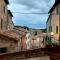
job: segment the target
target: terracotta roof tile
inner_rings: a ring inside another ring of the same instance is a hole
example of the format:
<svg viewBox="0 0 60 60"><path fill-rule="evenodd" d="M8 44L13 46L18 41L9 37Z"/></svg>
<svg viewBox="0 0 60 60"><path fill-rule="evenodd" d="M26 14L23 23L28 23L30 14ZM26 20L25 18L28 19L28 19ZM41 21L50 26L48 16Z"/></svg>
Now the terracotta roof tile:
<svg viewBox="0 0 60 60"><path fill-rule="evenodd" d="M11 30L12 31L8 31L4 32L4 36L5 34L6 36L14 38L18 40L20 39L20 35L17 31Z"/></svg>
<svg viewBox="0 0 60 60"><path fill-rule="evenodd" d="M0 35L6 36L12 38L16 40L19 40L20 39L20 35L17 31L11 30L3 32L0 31L1 32Z"/></svg>
<svg viewBox="0 0 60 60"><path fill-rule="evenodd" d="M12 30L4 31L0 31L0 35L6 36L12 38L16 40L20 40L20 37L25 36L28 31L27 30L19 29L14 29Z"/></svg>
<svg viewBox="0 0 60 60"><path fill-rule="evenodd" d="M29 31L23 28L15 28L15 29L20 31L26 33Z"/></svg>

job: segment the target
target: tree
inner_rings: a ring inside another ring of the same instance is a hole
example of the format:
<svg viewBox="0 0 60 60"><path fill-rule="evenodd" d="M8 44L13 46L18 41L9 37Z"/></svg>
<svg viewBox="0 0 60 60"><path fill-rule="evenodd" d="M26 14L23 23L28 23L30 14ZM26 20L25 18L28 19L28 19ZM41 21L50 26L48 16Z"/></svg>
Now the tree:
<svg viewBox="0 0 60 60"><path fill-rule="evenodd" d="M37 31L36 30L34 35L37 35Z"/></svg>

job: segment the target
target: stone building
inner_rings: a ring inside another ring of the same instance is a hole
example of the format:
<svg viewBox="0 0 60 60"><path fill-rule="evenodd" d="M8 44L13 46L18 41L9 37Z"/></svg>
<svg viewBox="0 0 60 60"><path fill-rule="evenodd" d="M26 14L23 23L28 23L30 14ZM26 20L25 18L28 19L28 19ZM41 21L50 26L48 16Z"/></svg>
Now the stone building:
<svg viewBox="0 0 60 60"><path fill-rule="evenodd" d="M14 28L14 24L12 20L13 15L10 10L8 10L7 21L7 28L8 30L12 30Z"/></svg>
<svg viewBox="0 0 60 60"><path fill-rule="evenodd" d="M48 19L46 23L47 25L47 36L52 38L52 43L59 44L60 36L60 1L59 0L55 0L55 2L53 6L50 10L49 12L50 14Z"/></svg>
<svg viewBox="0 0 60 60"><path fill-rule="evenodd" d="M14 25L12 21L12 18L13 16L10 10L7 9L7 4L8 6L9 2L8 0L0 0L0 30L6 31L7 30L12 29ZM8 22L9 22L9 23L8 24Z"/></svg>
<svg viewBox="0 0 60 60"><path fill-rule="evenodd" d="M38 33L40 34L34 35L36 36L32 35L31 46L32 44L32 49L44 48L46 43L45 44L44 35L43 33Z"/></svg>
<svg viewBox="0 0 60 60"><path fill-rule="evenodd" d="M16 28L17 32L18 30L21 35L21 49L22 51L31 49L31 38L32 40L31 32L29 30L25 29L20 26L19 28L19 26L15 26L15 30Z"/></svg>
<svg viewBox="0 0 60 60"><path fill-rule="evenodd" d="M0 0L0 30L7 30L7 6L9 3L9 1L7 0Z"/></svg>
<svg viewBox="0 0 60 60"><path fill-rule="evenodd" d="M32 45L31 44L32 36L31 32L27 32L26 35L26 49L29 50L31 49Z"/></svg>
<svg viewBox="0 0 60 60"><path fill-rule="evenodd" d="M21 49L22 51L27 50L26 42L26 38L27 30L23 28L19 27L17 27L17 26L13 29L17 31L21 34Z"/></svg>
<svg viewBox="0 0 60 60"><path fill-rule="evenodd" d="M16 52L16 48L17 40L15 38L7 36L6 34L1 34L0 32L0 54L7 53L11 53Z"/></svg>
<svg viewBox="0 0 60 60"><path fill-rule="evenodd" d="M19 31L15 30L10 30L3 32L1 30L0 35L0 48L5 48L7 51L7 53L17 52L21 51L21 33L20 35Z"/></svg>
<svg viewBox="0 0 60 60"><path fill-rule="evenodd" d="M21 51L21 33L19 31L15 30L10 30L6 32L5 32L7 36L15 38L17 40L17 44L15 45L16 49L16 53L17 52Z"/></svg>
<svg viewBox="0 0 60 60"><path fill-rule="evenodd" d="M44 33L39 29L35 29L32 31L31 38L32 36L31 43L32 48L30 49L33 49L44 48L46 43L45 44Z"/></svg>

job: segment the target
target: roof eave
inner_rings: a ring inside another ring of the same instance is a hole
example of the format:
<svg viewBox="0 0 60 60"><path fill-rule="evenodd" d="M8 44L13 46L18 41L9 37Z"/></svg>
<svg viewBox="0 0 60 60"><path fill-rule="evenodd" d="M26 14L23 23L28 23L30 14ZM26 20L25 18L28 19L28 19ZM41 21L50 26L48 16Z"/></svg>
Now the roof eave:
<svg viewBox="0 0 60 60"><path fill-rule="evenodd" d="M51 15L52 14L50 14L46 22L47 25L49 19Z"/></svg>
<svg viewBox="0 0 60 60"><path fill-rule="evenodd" d="M6 4L9 4L9 1L8 0L4 0Z"/></svg>
<svg viewBox="0 0 60 60"><path fill-rule="evenodd" d="M7 38L11 40L18 41L18 39L11 37L8 36L3 34L0 34L0 39L2 37Z"/></svg>
<svg viewBox="0 0 60 60"><path fill-rule="evenodd" d="M54 4L53 6L48 13L52 13L52 12L59 3L60 5L60 0L57 0Z"/></svg>
<svg viewBox="0 0 60 60"><path fill-rule="evenodd" d="M12 18L13 16L13 15L9 9L8 12L11 16Z"/></svg>
<svg viewBox="0 0 60 60"><path fill-rule="evenodd" d="M48 13L52 13L53 9L57 6L56 5L55 3Z"/></svg>

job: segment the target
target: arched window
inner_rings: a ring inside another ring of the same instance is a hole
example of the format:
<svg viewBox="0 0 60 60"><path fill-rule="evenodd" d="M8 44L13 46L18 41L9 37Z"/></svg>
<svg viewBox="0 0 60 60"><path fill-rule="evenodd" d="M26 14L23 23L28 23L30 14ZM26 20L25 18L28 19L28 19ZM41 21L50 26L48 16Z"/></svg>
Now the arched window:
<svg viewBox="0 0 60 60"><path fill-rule="evenodd" d="M56 26L56 32L58 35L58 26Z"/></svg>

